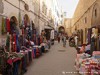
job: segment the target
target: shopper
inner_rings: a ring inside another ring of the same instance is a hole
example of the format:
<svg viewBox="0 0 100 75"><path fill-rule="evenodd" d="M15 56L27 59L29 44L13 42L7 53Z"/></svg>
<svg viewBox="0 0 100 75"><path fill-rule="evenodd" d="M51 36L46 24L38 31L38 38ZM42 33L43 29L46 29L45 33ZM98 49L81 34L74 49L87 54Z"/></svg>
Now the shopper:
<svg viewBox="0 0 100 75"><path fill-rule="evenodd" d="M85 51L85 47L86 45L84 43L80 49L80 53L84 53Z"/></svg>
<svg viewBox="0 0 100 75"><path fill-rule="evenodd" d="M60 43L60 33L58 36L58 43Z"/></svg>
<svg viewBox="0 0 100 75"><path fill-rule="evenodd" d="M78 42L78 36L76 34L74 38L75 40L75 45L77 48Z"/></svg>
<svg viewBox="0 0 100 75"><path fill-rule="evenodd" d="M63 47L67 46L66 45L66 37L64 33L63 38Z"/></svg>

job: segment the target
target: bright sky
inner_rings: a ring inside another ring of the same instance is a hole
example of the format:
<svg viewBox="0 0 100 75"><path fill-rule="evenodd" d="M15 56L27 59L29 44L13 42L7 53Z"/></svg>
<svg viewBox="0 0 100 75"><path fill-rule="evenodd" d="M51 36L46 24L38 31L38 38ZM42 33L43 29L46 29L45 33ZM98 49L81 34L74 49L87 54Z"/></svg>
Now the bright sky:
<svg viewBox="0 0 100 75"><path fill-rule="evenodd" d="M58 2L59 8L62 8L63 11L67 13L66 15L68 19L69 18L73 17L74 12L79 1L80 0L57 0Z"/></svg>

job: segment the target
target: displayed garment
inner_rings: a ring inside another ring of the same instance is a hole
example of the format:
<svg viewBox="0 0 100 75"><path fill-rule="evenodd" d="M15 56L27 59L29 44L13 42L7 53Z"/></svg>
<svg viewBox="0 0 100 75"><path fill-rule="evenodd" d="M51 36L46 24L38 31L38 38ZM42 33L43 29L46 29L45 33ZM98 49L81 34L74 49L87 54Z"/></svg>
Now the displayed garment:
<svg viewBox="0 0 100 75"><path fill-rule="evenodd" d="M10 49L10 36L8 34L6 42L6 48L9 53Z"/></svg>
<svg viewBox="0 0 100 75"><path fill-rule="evenodd" d="M99 36L99 51L100 49L100 34Z"/></svg>
<svg viewBox="0 0 100 75"><path fill-rule="evenodd" d="M92 53L92 52L96 50L95 43L96 42L95 37L92 37L91 40L91 55Z"/></svg>
<svg viewBox="0 0 100 75"><path fill-rule="evenodd" d="M17 51L15 52L20 52L20 45L18 35L16 35L16 41Z"/></svg>
<svg viewBox="0 0 100 75"><path fill-rule="evenodd" d="M32 61L34 56L35 57L40 57L38 56L43 55L41 54L46 51L44 50L49 46L47 45L51 43L50 42L46 42L44 47L43 45L41 48L40 44L41 45L42 42L43 44L43 39L40 35L40 38L38 33L37 35L36 29L34 29L34 27L32 27L32 26L32 24L30 28L29 26L28 28L29 23L28 25L27 21L24 20L22 26L23 24L23 27L21 27L22 33L20 37L19 32L19 31L15 17L13 16L10 20L7 18L2 18L1 33L3 34L7 33L6 42L6 44L4 46L7 48L0 49L0 74L5 75L23 75L27 70L28 64L29 66ZM21 47L25 47L25 49L24 49ZM45 35L46 34L42 35L45 36ZM36 47L33 46L35 45ZM32 30L31 28L32 28L33 28ZM24 26L25 25L25 28Z"/></svg>
<svg viewBox="0 0 100 75"><path fill-rule="evenodd" d="M4 18L2 18L2 22L1 31L2 35L6 33L6 19Z"/></svg>
<svg viewBox="0 0 100 75"><path fill-rule="evenodd" d="M10 21L7 17L6 22L7 26L6 24L7 28L6 26L7 29L7 32L11 33L9 32L11 32L10 25Z"/></svg>

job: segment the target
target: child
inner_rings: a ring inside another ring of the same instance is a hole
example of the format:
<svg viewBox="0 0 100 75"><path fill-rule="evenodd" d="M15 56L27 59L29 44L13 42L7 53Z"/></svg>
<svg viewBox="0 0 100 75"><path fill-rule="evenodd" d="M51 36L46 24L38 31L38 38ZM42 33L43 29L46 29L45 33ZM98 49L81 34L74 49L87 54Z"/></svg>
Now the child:
<svg viewBox="0 0 100 75"><path fill-rule="evenodd" d="M80 53L84 53L85 51L85 47L86 45L84 43L80 49Z"/></svg>

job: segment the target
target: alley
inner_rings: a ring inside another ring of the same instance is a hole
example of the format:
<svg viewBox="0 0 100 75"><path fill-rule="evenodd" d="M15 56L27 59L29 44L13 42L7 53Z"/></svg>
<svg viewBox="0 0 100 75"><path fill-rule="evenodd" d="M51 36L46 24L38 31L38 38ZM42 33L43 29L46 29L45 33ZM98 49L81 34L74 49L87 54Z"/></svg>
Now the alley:
<svg viewBox="0 0 100 75"><path fill-rule="evenodd" d="M75 67L74 69L74 65L75 61L74 61L76 56L76 52L75 49L68 46L68 42L67 45L67 46L65 49L62 45L62 43L58 44L58 42L55 42L55 45L53 46L52 47L49 51L48 53L44 54L43 55L43 56L37 59L34 59L30 66L28 68L27 74L26 72L25 75L76 75L78 74L73 74L67 73L69 74L64 74L64 72L76 72Z"/></svg>

